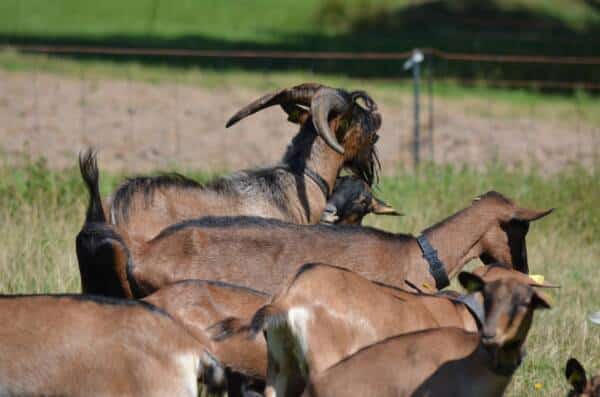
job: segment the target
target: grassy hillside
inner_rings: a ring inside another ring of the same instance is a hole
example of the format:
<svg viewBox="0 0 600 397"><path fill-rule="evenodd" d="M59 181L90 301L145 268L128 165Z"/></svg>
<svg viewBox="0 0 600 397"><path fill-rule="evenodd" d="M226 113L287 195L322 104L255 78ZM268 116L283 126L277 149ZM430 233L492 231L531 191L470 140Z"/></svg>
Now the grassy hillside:
<svg viewBox="0 0 600 397"><path fill-rule="evenodd" d="M537 175L494 168L482 172L448 167L424 167L418 178L415 174L400 173L382 180L380 195L408 215L401 218L370 218L368 223L387 230L416 233L430 224L467 205L473 197L490 189L501 191L522 205L538 208L557 207L555 213L531 225L528 237L528 249L531 272L545 274L547 280L560 284L562 289L551 291L553 310L537 313L527 346L528 355L510 387L509 396L559 396L567 394L562 370L568 357L576 356L589 368L600 369L600 327L594 327L585 319L590 311L600 310L600 296L596 287L600 284L600 244L596 241L600 230L600 210L596 202L600 194L600 186L597 182L598 175L579 169L572 169L548 179ZM83 186L75 169L59 172L49 171L41 162L21 168L0 167L0 232L2 249L0 253L0 293L79 291L79 281L74 246L74 238L83 221L86 198ZM102 193L109 193L122 176L101 174ZM191 172L199 180L206 180L207 176L198 172Z"/></svg>

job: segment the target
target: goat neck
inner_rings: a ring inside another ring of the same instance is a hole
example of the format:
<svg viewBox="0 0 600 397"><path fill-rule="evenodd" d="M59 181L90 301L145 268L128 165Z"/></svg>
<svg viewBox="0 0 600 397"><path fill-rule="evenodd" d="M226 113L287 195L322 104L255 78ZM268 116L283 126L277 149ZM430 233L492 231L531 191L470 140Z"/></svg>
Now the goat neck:
<svg viewBox="0 0 600 397"><path fill-rule="evenodd" d="M312 204L307 215L303 204L309 203L300 203L299 213L305 214L310 222L320 218L339 173L344 164L344 156L332 149L322 138L318 136L309 117L309 119L294 138L282 160L283 164L287 166L301 180L301 184L306 188L306 194L305 201L310 195ZM327 185L327 197L317 182L310 175L311 171L319 176ZM300 201L302 201L302 195L299 195ZM314 199L320 197L319 201Z"/></svg>
<svg viewBox="0 0 600 397"><path fill-rule="evenodd" d="M485 248L481 242L485 235L494 227L499 228L501 223L507 221L507 208L498 204L496 194L489 193L474 201L472 205L462 210L440 222L426 229L422 233L437 252L439 258L449 278L454 276L471 260L479 257L485 252ZM435 286L435 281L430 274L424 284ZM418 256L422 253L415 241L413 249L418 251ZM429 263L422 257L422 266L429 268Z"/></svg>

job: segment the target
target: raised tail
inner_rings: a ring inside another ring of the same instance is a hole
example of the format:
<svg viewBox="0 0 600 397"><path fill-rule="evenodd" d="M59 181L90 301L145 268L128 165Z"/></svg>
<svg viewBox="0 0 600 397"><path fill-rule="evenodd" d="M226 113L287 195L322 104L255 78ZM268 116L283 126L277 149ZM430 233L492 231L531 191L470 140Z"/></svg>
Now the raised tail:
<svg viewBox="0 0 600 397"><path fill-rule="evenodd" d="M99 188L99 174L95 154L89 150L79 156L79 165L82 177L86 185L89 195L89 202L86 214L85 222L76 238L76 249L83 293L127 298L133 296L127 278L127 268L131 260L129 250L124 238L114 227L106 222L106 216L103 209Z"/></svg>
<svg viewBox="0 0 600 397"><path fill-rule="evenodd" d="M79 166L81 175L85 183L89 196L89 202L86 214L85 223L95 222L106 223L106 215L103 209L102 202L99 190L99 173L97 164L96 155L90 148L86 152L80 153L79 160Z"/></svg>

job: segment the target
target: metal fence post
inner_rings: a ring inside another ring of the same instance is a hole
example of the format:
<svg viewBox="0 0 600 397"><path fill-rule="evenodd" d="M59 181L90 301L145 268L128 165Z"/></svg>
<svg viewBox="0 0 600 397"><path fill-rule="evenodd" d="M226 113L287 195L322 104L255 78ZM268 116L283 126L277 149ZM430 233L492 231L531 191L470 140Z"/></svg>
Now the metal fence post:
<svg viewBox="0 0 600 397"><path fill-rule="evenodd" d="M423 53L418 49L414 49L412 55L404 64L404 70L413 69L414 107L414 131L413 154L415 167L418 167L420 160L420 63L422 63L424 59Z"/></svg>

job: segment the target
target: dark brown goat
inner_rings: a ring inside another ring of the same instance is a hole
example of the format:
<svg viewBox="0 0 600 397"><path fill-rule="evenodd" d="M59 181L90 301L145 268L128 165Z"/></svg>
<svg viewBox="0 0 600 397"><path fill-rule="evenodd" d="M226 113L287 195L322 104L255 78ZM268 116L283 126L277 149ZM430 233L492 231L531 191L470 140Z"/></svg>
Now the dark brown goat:
<svg viewBox="0 0 600 397"><path fill-rule="evenodd" d="M145 302L79 295L35 295L31 296L1 296L0 302L0 396L62 396L67 397L90 396L197 396L198 386L197 379L201 377L210 385L219 386L223 384L223 370L205 349L205 345L191 335L165 312Z"/></svg>
<svg viewBox="0 0 600 397"><path fill-rule="evenodd" d="M228 397L242 396L242 386L263 392L266 373L266 346L264 338L247 338L247 332L241 332L232 337L224 339L219 338L223 326L238 328L236 324L248 323L255 312L268 300L269 296L258 291L219 282L200 280L185 280L163 287L143 300L166 311L192 335L205 344L206 348L226 370Z"/></svg>
<svg viewBox="0 0 600 397"><path fill-rule="evenodd" d="M471 333L459 328L449 327L431 329L392 337L378 342L357 352L312 378L304 393L304 397L368 396L393 397L409 396L420 397L431 396L498 397L502 395L523 357L522 346L526 338L536 309L545 309L550 307L542 294L515 279L497 280L487 284L477 276L464 272L459 277L462 284L474 290L481 290L484 299L485 319L481 333Z"/></svg>
<svg viewBox="0 0 600 397"><path fill-rule="evenodd" d="M361 179L354 176L344 176L337 179L331 196L326 206L321 218L321 223L356 225L361 225L364 217L370 213L378 215L389 215L398 216L403 215L383 201L374 196L371 189L368 184Z"/></svg>
<svg viewBox="0 0 600 397"><path fill-rule="evenodd" d="M247 217L206 217L171 226L145 245L130 245L130 256L122 256L116 270L117 278L127 280L135 296L142 297L174 281L193 278L218 280L259 289L271 294L277 292L285 280L300 264L315 262L325 263L348 268L372 280L404 287L406 278L419 287L428 286L434 291L436 285L416 239L409 235L389 233L372 228L344 226L333 227L317 225L307 226L295 225L267 219ZM476 199L471 205L424 232L443 262L447 273L452 277L471 259L479 257L486 263L500 262L519 271L528 272L527 255L525 238L530 222L546 215L551 211L539 211L522 208L498 193L490 192Z"/></svg>
<svg viewBox="0 0 600 397"><path fill-rule="evenodd" d="M600 375L595 376L588 380L585 370L576 358L570 358L566 364L565 375L569 383L574 388L568 393L567 397L600 397Z"/></svg>
<svg viewBox="0 0 600 397"><path fill-rule="evenodd" d="M344 358L373 343L395 335L431 328L446 327L457 327L473 333L478 330L478 323L482 321L483 297L478 293L465 297L443 293L435 295L409 292L370 281L349 270L322 264L308 264L302 266L282 291L256 313L252 321L252 335L264 331L268 345L268 361L267 394L271 396L300 396L309 376L314 376ZM524 284L541 287L550 287L536 283L525 274L496 265L478 268L475 273L480 274L485 282L513 278ZM471 309L463 303L468 300L473 303ZM234 328L231 334L236 335Z"/></svg>

